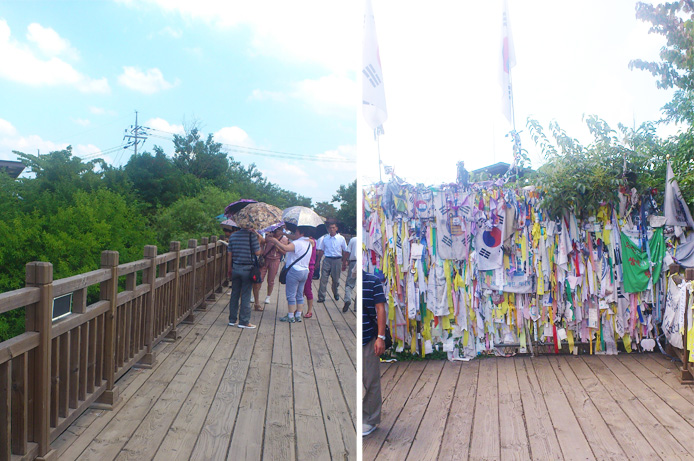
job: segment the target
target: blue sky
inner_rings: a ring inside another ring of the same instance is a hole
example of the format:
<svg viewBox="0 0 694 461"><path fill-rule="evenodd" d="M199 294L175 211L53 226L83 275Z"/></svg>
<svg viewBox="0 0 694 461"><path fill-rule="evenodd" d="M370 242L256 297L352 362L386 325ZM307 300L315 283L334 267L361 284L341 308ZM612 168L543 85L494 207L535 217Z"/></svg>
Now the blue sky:
<svg viewBox="0 0 694 461"><path fill-rule="evenodd" d="M356 176L356 119L359 102L355 75L360 51L361 11L357 4L339 5L319 1L295 2L243 2L142 0L138 1L29 1L1 1L0 11L0 159L13 159L12 150L46 153L72 144L75 154L84 158L100 157L117 166L125 163L133 151L121 149L123 132L134 123L135 110L139 111L139 123L153 129L143 148L150 151L156 143L172 154L171 133L182 133L185 127L196 123L204 134L211 133L230 150L230 155L245 165L254 162L270 181L319 201L329 200L340 185L350 183ZM299 154L315 160L292 160L249 153L249 148ZM231 152L239 145L242 152Z"/></svg>

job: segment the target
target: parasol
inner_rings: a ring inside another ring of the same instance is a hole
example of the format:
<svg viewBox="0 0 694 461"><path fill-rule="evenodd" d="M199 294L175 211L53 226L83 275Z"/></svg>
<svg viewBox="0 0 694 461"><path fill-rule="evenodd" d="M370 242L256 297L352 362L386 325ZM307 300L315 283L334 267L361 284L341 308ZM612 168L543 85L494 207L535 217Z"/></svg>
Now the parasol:
<svg viewBox="0 0 694 461"><path fill-rule="evenodd" d="M234 229L239 227L236 222L231 219L226 219L220 224L223 229L228 229L233 231Z"/></svg>
<svg viewBox="0 0 694 461"><path fill-rule="evenodd" d="M252 199L241 199L231 203L225 208L224 213L227 217L231 218L235 214L248 205L252 203L257 203L257 201Z"/></svg>
<svg viewBox="0 0 694 461"><path fill-rule="evenodd" d="M234 219L240 228L251 229L261 232L266 231L282 223L282 211L276 207L263 202L248 203L244 208L235 213Z"/></svg>
<svg viewBox="0 0 694 461"><path fill-rule="evenodd" d="M311 228L311 233L314 238L318 238L327 233L327 229L322 218L310 208L302 206L295 206L285 209L282 213L282 217L288 229L292 231L298 227L306 229L307 228Z"/></svg>

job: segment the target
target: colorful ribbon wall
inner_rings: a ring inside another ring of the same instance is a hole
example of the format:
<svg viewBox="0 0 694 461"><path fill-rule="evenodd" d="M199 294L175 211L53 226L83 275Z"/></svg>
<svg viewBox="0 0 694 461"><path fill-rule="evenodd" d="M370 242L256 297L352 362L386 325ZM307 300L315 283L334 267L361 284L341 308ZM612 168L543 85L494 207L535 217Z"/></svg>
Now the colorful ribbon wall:
<svg viewBox="0 0 694 461"><path fill-rule="evenodd" d="M536 345L552 345L556 353L566 343L570 352L577 353L577 342L588 344L591 352L616 353L620 342L628 353L644 339L656 337L664 308L668 279L662 275L673 260L665 250L675 236L664 235L663 219L655 215L651 201L636 195L620 195L620 204L601 204L594 216L577 216L569 210L556 220L547 216L542 211L542 194L531 187L520 189L505 188L498 184L463 186L453 184L436 187L413 186L393 180L389 183L368 186L363 193L364 269L382 275L388 296L388 323L398 349L406 348L422 356L439 346L453 359L468 359L483 353L503 354L510 349L524 352Z"/></svg>

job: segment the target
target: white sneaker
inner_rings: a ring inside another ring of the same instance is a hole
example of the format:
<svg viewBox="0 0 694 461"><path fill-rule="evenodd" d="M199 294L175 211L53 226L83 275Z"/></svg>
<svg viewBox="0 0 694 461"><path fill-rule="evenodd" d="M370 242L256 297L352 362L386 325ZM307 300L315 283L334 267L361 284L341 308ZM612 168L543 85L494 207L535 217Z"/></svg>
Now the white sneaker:
<svg viewBox="0 0 694 461"><path fill-rule="evenodd" d="M264 304L270 304L271 300L270 296L267 296L264 302Z"/></svg>
<svg viewBox="0 0 694 461"><path fill-rule="evenodd" d="M234 323L230 322L229 321L228 326L234 326L236 325L235 321Z"/></svg>
<svg viewBox="0 0 694 461"><path fill-rule="evenodd" d="M374 432L377 427L377 425L371 425L369 424L363 423L362 428L362 436L367 436L373 432Z"/></svg>
<svg viewBox="0 0 694 461"><path fill-rule="evenodd" d="M254 296L255 295L251 294L250 301L252 303L256 302L255 301Z"/></svg>

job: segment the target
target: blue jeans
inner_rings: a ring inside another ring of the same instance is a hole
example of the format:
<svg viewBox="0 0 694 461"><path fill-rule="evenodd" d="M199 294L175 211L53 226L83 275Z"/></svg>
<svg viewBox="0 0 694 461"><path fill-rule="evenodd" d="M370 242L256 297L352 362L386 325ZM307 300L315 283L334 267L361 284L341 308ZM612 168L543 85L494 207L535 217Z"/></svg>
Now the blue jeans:
<svg viewBox="0 0 694 461"><path fill-rule="evenodd" d="M252 285L250 275L251 266L232 266L232 288L229 307L229 323L236 323L238 315L239 325L246 325L250 322L251 312L250 300ZM240 302L240 313L239 310L239 300Z"/></svg>
<svg viewBox="0 0 694 461"><path fill-rule="evenodd" d="M287 274L286 283L286 296L288 305L291 306L298 304L304 304L304 299L303 294L304 288L308 275L308 270L298 270L292 267Z"/></svg>

